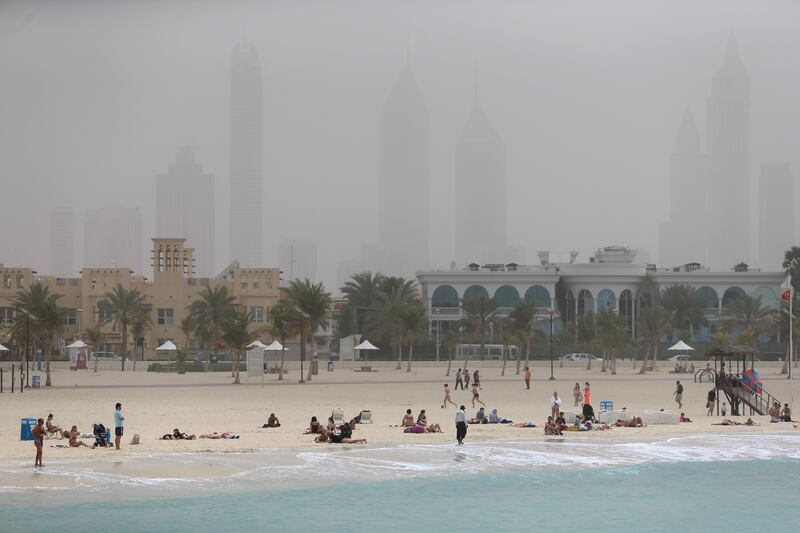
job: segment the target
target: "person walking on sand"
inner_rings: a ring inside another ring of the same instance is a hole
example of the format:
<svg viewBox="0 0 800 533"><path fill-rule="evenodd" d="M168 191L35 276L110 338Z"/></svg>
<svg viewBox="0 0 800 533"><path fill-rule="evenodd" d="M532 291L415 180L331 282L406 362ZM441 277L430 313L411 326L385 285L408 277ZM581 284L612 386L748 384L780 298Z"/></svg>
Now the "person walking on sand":
<svg viewBox="0 0 800 533"><path fill-rule="evenodd" d="M44 466L42 462L43 450L43 441L45 437L46 431L44 427L44 418L39 418L35 427L31 431L34 438L34 445L36 450L35 463L35 468Z"/></svg>
<svg viewBox="0 0 800 533"><path fill-rule="evenodd" d="M561 405L562 401L558 395L558 391L554 391L553 396L550 401L551 411L551 415L553 419L557 418L561 409Z"/></svg>
<svg viewBox="0 0 800 533"><path fill-rule="evenodd" d="M470 382L470 374L467 368L465 366L463 374L464 385L464 389L468 389Z"/></svg>
<svg viewBox="0 0 800 533"><path fill-rule="evenodd" d="M675 400L680 410L682 407L682 397L684 389L682 385L679 380L677 381L676 382L676 388L674 393Z"/></svg>
<svg viewBox="0 0 800 533"><path fill-rule="evenodd" d="M574 406L579 406L582 404L583 396L579 383L576 382L574 388L573 387Z"/></svg>
<svg viewBox="0 0 800 533"><path fill-rule="evenodd" d="M473 374L473 381L474 385L481 389L479 371L475 370Z"/></svg>
<svg viewBox="0 0 800 533"><path fill-rule="evenodd" d="M524 379L526 386L526 390L530 390L531 371L529 367L527 365L524 369Z"/></svg>
<svg viewBox="0 0 800 533"><path fill-rule="evenodd" d="M466 435L467 431L467 416L465 412L465 406L461 405L457 411L455 416L456 428L456 436L458 445L463 445L463 441Z"/></svg>
<svg viewBox="0 0 800 533"><path fill-rule="evenodd" d="M584 405L592 403L590 401L591 391L589 382L585 382L585 385L583 393L583 401Z"/></svg>
<svg viewBox="0 0 800 533"><path fill-rule="evenodd" d="M708 410L707 412L707 416L712 416L715 403L716 399L716 393L714 388L709 390L707 397L707 404L706 406Z"/></svg>
<svg viewBox="0 0 800 533"><path fill-rule="evenodd" d="M480 400L480 395L478 387L475 383L473 383L472 388L472 405L473 409L475 406L475 402L477 402L481 404L481 405L485 407L485 403Z"/></svg>
<svg viewBox="0 0 800 533"><path fill-rule="evenodd" d="M124 423L125 418L122 414L122 404L118 402L115 406L114 418L115 424L115 446L116 450L120 450L120 445L121 439L123 435Z"/></svg>
<svg viewBox="0 0 800 533"><path fill-rule="evenodd" d="M444 398L442 406L442 408L446 408L448 403L452 404L453 406L457 406L457 404L451 400L450 390L447 383L445 383L444 386Z"/></svg>
<svg viewBox="0 0 800 533"><path fill-rule="evenodd" d="M456 379L454 388L459 390L459 386L460 384L462 391L464 388L464 386L462 374L462 369L458 368L456 375Z"/></svg>

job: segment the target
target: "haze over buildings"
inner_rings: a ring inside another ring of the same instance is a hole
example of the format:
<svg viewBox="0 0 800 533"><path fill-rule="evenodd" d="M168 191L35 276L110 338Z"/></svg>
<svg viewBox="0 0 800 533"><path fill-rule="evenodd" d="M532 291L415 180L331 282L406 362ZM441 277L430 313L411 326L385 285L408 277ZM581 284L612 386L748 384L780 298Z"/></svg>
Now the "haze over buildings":
<svg viewBox="0 0 800 533"><path fill-rule="evenodd" d="M83 267L129 268L136 274L143 275L142 256L142 220L139 208L119 205L112 205L94 209L87 210L84 217L84 256Z"/></svg>
<svg viewBox="0 0 800 533"><path fill-rule="evenodd" d="M204 172L202 166L196 160L194 151L190 148L181 148L177 153L166 174L160 174L157 179L156 218L156 234L161 237L185 238L187 247L194 249L194 258L196 262L196 274L201 277L213 277L217 271L214 264L215 254L215 209L214 176Z"/></svg>
<svg viewBox="0 0 800 533"><path fill-rule="evenodd" d="M209 4L175 0L157 3L0 2L0 174L0 263L33 267L44 274L70 260L55 260L55 244L66 239L51 227L51 209L69 205L79 226L86 212L117 204L140 210L139 250L149 250L149 238L160 236L156 183L178 146L192 146L205 175L215 176L213 252L197 244L198 268L205 269L204 253L213 254L213 272L237 258L242 265L278 266L280 240L301 235L317 244L317 277L335 288L340 273L368 268L407 275L424 268L459 269L482 249L514 245L508 252L486 251L486 261L526 262L539 250L580 251L580 258L609 243L637 248L637 260L669 266L695 260L725 271L740 260L764 268L789 236L762 229L760 170L765 163L784 161L794 176L800 166L800 76L792 60L800 54L800 6L789 2L733 2L710 0L698 3L614 1L607 3L418 2L327 2L317 12L295 2ZM461 141L475 103L474 80L480 84L478 105L501 142L470 150ZM94 236L75 231L74 270L88 259L121 266L118 250L98 251ZM798 189L794 186L775 216L784 216ZM480 220L463 214L467 203L481 213Z"/></svg>
<svg viewBox="0 0 800 533"><path fill-rule="evenodd" d="M301 280L308 279L312 281L318 281L317 270L317 248L315 243L308 239L283 239L279 246L279 264L282 275L282 279L287 283L292 280Z"/></svg>
<svg viewBox="0 0 800 533"><path fill-rule="evenodd" d="M788 163L769 163L762 166L760 175L759 192L759 210L760 218L759 222L760 264L766 269L781 269L784 253L787 248L786 242L796 243L795 192L795 177Z"/></svg>
<svg viewBox="0 0 800 533"><path fill-rule="evenodd" d="M66 206L60 206L52 209L50 219L50 274L61 277L68 277L76 274L75 259L76 240L75 235L75 214L73 208Z"/></svg>

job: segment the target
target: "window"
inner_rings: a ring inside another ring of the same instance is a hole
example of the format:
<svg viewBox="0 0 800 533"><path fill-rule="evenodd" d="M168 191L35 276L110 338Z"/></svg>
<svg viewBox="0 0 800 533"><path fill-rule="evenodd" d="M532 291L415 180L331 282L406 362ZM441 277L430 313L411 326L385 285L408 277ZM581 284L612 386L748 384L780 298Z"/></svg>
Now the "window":
<svg viewBox="0 0 800 533"><path fill-rule="evenodd" d="M11 275L6 275L4 279L4 287L8 289L12 288L12 279Z"/></svg>
<svg viewBox="0 0 800 533"><path fill-rule="evenodd" d="M14 309L10 307L0 307L0 323L5 324L12 323L14 316Z"/></svg>
<svg viewBox="0 0 800 533"><path fill-rule="evenodd" d="M98 322L103 323L108 322L112 320L112 315L109 307L105 306L98 306L97 311Z"/></svg>
<svg viewBox="0 0 800 533"><path fill-rule="evenodd" d="M250 312L252 319L254 323L264 323L264 308L261 306L255 306L250 308Z"/></svg>
<svg viewBox="0 0 800 533"><path fill-rule="evenodd" d="M68 309L66 313L64 321L64 325L69 326L75 326L77 323L77 309Z"/></svg>
<svg viewBox="0 0 800 533"><path fill-rule="evenodd" d="M20 275L18 275L17 278L17 288L24 288L24 276Z"/></svg>
<svg viewBox="0 0 800 533"><path fill-rule="evenodd" d="M56 281L57 286L65 286L66 284L66 280L63 278L57 278Z"/></svg>
<svg viewBox="0 0 800 533"><path fill-rule="evenodd" d="M241 288L243 289L247 289L248 287L248 283L246 282L241 282Z"/></svg>
<svg viewBox="0 0 800 533"><path fill-rule="evenodd" d="M157 311L157 325L173 325L174 321L174 310L171 308L159 308Z"/></svg>
<svg viewBox="0 0 800 533"><path fill-rule="evenodd" d="M97 284L97 280L93 278L91 281L91 289L96 289Z"/></svg>
<svg viewBox="0 0 800 533"><path fill-rule="evenodd" d="M252 284L252 288L255 289L259 289L260 287L260 282L258 281L254 281Z"/></svg>

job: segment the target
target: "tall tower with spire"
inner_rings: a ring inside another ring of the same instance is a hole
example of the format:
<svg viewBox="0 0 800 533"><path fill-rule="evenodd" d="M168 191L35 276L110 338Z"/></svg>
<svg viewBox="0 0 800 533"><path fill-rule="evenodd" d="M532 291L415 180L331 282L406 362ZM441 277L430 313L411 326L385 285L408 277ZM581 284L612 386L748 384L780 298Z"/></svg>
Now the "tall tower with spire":
<svg viewBox="0 0 800 533"><path fill-rule="evenodd" d="M262 265L263 229L262 194L263 180L262 76L259 55L254 45L245 40L233 48L231 60L230 101L230 260L238 260L242 266L258 266Z"/></svg>
<svg viewBox="0 0 800 533"><path fill-rule="evenodd" d="M707 263L706 242L706 217L708 168L706 157L702 154L700 134L696 126L691 112L687 109L684 113L677 137L674 151L670 159L670 220L661 223L660 231L661 263L666 266L677 266L692 262Z"/></svg>
<svg viewBox="0 0 800 533"><path fill-rule="evenodd" d="M708 201L708 243L709 265L719 269L729 269L739 262L751 263L751 243L752 235L750 206L750 80L740 56L737 42L732 32L727 45L723 64L713 77L711 94L707 102L709 178Z"/></svg>
<svg viewBox="0 0 800 533"><path fill-rule="evenodd" d="M387 274L412 276L415 270L429 268L429 115L424 99L411 69L408 63L390 93L381 113L379 135L380 139L379 216L379 233L381 256L380 270Z"/></svg>
<svg viewBox="0 0 800 533"><path fill-rule="evenodd" d="M476 262L482 264L489 262L500 263L510 261L507 239L507 166L506 145L489 120L479 103L476 95L472 110L456 146L455 163L455 241L456 261L461 265Z"/></svg>

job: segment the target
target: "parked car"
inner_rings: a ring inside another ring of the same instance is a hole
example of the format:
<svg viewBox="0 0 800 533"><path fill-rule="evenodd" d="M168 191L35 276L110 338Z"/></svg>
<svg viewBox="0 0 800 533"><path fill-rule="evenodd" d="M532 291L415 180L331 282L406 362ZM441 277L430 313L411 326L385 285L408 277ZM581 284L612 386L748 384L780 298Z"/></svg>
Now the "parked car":
<svg viewBox="0 0 800 533"><path fill-rule="evenodd" d="M89 360L92 361L96 360L99 361L119 361L121 358L112 352L105 352L101 351L99 352L91 352L89 356Z"/></svg>
<svg viewBox="0 0 800 533"><path fill-rule="evenodd" d="M691 358L688 355L684 354L679 354L668 358L668 361L675 363L687 361Z"/></svg>
<svg viewBox="0 0 800 533"><path fill-rule="evenodd" d="M599 361L603 359L593 354L583 353L570 353L570 354L563 355L561 359L565 361L582 362L588 362L589 358Z"/></svg>
<svg viewBox="0 0 800 533"><path fill-rule="evenodd" d="M781 352L765 352L760 355L760 361L782 361L785 357L785 353Z"/></svg>

